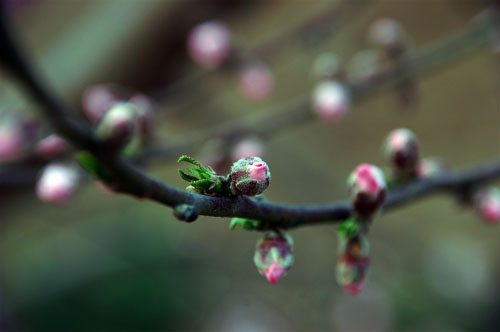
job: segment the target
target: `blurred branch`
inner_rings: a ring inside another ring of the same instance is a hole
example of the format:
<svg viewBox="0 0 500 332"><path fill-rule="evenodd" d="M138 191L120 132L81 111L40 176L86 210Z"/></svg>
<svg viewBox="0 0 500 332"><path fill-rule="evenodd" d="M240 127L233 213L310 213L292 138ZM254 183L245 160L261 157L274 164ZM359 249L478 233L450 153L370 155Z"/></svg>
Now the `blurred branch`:
<svg viewBox="0 0 500 332"><path fill-rule="evenodd" d="M385 88L393 86L402 81L431 71L449 64L453 61L483 47L496 38L496 25L498 21L498 16L495 11L490 11L482 18L474 21L462 31L444 40L439 41L414 55L380 72L371 79L346 83L351 93L353 104ZM147 160L176 158L181 154L193 154L201 146L210 139L217 138L227 141L236 140L252 135L267 138L291 127L315 119L316 115L311 111L310 93L295 98L290 102L275 109L266 110L201 131L182 137L167 145L151 147L137 159L143 162Z"/></svg>
<svg viewBox="0 0 500 332"><path fill-rule="evenodd" d="M119 191L140 198L146 198L171 207L181 204L189 204L195 206L201 215L220 217L240 217L261 220L261 230L280 227L288 228L324 222L335 222L348 218L352 213L350 205L346 202L327 205L292 206L255 200L245 196L231 197L217 197L203 196L178 189L163 183L142 172L123 156L114 156L98 144L90 127L87 123L76 118L62 100L45 85L40 80L22 55L8 30L5 14L2 9L0 24L0 59L41 105L43 113L59 133L72 142L81 149L91 151L111 173ZM463 172L453 173L440 177L418 181L405 187L391 191L385 205L386 210L393 209L422 196L438 191L446 191L457 194L471 186L500 176L500 162L472 168Z"/></svg>
<svg viewBox="0 0 500 332"><path fill-rule="evenodd" d="M237 45L232 59L223 69L231 71L247 61L255 58L266 61L287 49L291 42L296 41L304 45L309 45L315 43L336 31L349 15L349 10L359 14L359 7L369 4L371 0L340 0L334 4L320 10L297 24L258 43L252 47L245 48L241 45ZM201 90L192 87L202 85L211 77L220 74L220 72L214 71L201 71L196 74L182 78L152 94L153 99L160 105L175 97L181 96L187 100L192 99L194 92L198 93L206 97ZM208 90L204 93L208 94Z"/></svg>

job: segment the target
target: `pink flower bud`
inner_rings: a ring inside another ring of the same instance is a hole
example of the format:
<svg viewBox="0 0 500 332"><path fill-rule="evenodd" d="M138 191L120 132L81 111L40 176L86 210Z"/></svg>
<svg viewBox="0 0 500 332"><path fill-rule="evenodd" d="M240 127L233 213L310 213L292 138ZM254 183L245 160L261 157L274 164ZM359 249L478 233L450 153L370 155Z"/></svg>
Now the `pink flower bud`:
<svg viewBox="0 0 500 332"><path fill-rule="evenodd" d="M234 195L241 195L254 196L263 193L270 183L271 175L267 165L260 157L251 157L238 160L232 166L230 176L229 176L231 191Z"/></svg>
<svg viewBox="0 0 500 332"><path fill-rule="evenodd" d="M487 223L492 224L498 224L500 221L500 189L495 187L490 187L488 188L484 188L476 193L474 199L474 204L476 209L480 215Z"/></svg>
<svg viewBox="0 0 500 332"><path fill-rule="evenodd" d="M46 166L42 171L41 175L38 180L36 189L39 199L45 203L58 204L62 204L67 203L70 198L74 195L78 184L79 178L78 170L74 167L66 164L53 163Z"/></svg>
<svg viewBox="0 0 500 332"><path fill-rule="evenodd" d="M381 70L383 59L383 55L380 51L374 50L365 50L359 52L352 56L348 63L346 67L346 75L348 80L352 83L357 83L357 84L372 80L381 72Z"/></svg>
<svg viewBox="0 0 500 332"><path fill-rule="evenodd" d="M66 153L69 149L69 147L65 140L59 136L55 134L51 134L37 143L35 147L36 153L43 158L52 159L56 158Z"/></svg>
<svg viewBox="0 0 500 332"><path fill-rule="evenodd" d="M265 148L262 142L255 138L247 138L237 143L232 149L232 160L236 161L243 158L253 157L254 156L263 157L264 152Z"/></svg>
<svg viewBox="0 0 500 332"><path fill-rule="evenodd" d="M97 84L99 85L94 85L85 90L82 99L82 108L85 115L92 123L97 123L112 106L114 104L121 101L121 99L118 94L118 90L119 88L111 84Z"/></svg>
<svg viewBox="0 0 500 332"><path fill-rule="evenodd" d="M313 108L318 116L328 122L335 123L344 117L350 105L350 98L347 89L341 84L335 81L324 81L317 85L313 92Z"/></svg>
<svg viewBox="0 0 500 332"><path fill-rule="evenodd" d="M342 64L340 58L336 54L329 52L324 52L317 56L313 63L312 72L313 77L325 80L330 80L339 79L343 75Z"/></svg>
<svg viewBox="0 0 500 332"><path fill-rule="evenodd" d="M360 216L364 217L368 217L372 215L381 207L384 202L386 194L386 183L383 172L376 166L369 164L361 164L349 175L347 183L354 211Z"/></svg>
<svg viewBox="0 0 500 332"><path fill-rule="evenodd" d="M152 131L153 123L153 105L151 100L148 96L141 94L134 94L129 100L130 103L135 105L137 109L138 128L140 136L143 141L149 138Z"/></svg>
<svg viewBox="0 0 500 332"><path fill-rule="evenodd" d="M26 141L22 130L14 123L9 123L11 122L0 125L0 162L12 161L21 157L25 151Z"/></svg>
<svg viewBox="0 0 500 332"><path fill-rule="evenodd" d="M419 148L417 139L413 132L405 128L400 128L392 131L385 140L384 149L386 157L395 171L399 175L414 175L415 169L419 160Z"/></svg>
<svg viewBox="0 0 500 332"><path fill-rule="evenodd" d="M274 87L274 80L273 75L269 68L263 64L259 63L254 63L246 66L243 70L240 75L240 89L243 95L247 97L250 100L256 101L260 101L265 99L269 96L272 91Z"/></svg>
<svg viewBox="0 0 500 332"><path fill-rule="evenodd" d="M418 163L416 167L415 172L416 176L421 179L430 177L442 175L448 171L448 166L441 159L437 158L422 158Z"/></svg>
<svg viewBox="0 0 500 332"><path fill-rule="evenodd" d="M339 255L337 259L336 270L336 277L338 284L342 287L349 293L353 295L359 294L364 288L369 272L370 263L369 252L369 245L364 235L361 233L351 238L346 238L342 236L339 236Z"/></svg>
<svg viewBox="0 0 500 332"><path fill-rule="evenodd" d="M132 138L136 126L137 114L137 108L132 103L119 103L113 105L111 109L107 112L104 115L96 127L96 136L103 142L117 149L123 148Z"/></svg>
<svg viewBox="0 0 500 332"><path fill-rule="evenodd" d="M406 42L407 37L405 31L401 25L396 21L390 18L380 18L373 22L369 30L369 36L371 41L377 46L383 47L387 49L392 52L396 52L400 53L404 49Z"/></svg>
<svg viewBox="0 0 500 332"><path fill-rule="evenodd" d="M212 70L220 67L229 56L232 48L231 41L231 36L227 27L220 22L216 21L209 21L195 26L191 31L188 40L188 50L193 60L200 66L205 69Z"/></svg>
<svg viewBox="0 0 500 332"><path fill-rule="evenodd" d="M293 264L293 241L290 236L283 231L276 232L272 231L267 233L258 241L254 257L254 261L260 274L264 275L271 284L274 284L290 270Z"/></svg>

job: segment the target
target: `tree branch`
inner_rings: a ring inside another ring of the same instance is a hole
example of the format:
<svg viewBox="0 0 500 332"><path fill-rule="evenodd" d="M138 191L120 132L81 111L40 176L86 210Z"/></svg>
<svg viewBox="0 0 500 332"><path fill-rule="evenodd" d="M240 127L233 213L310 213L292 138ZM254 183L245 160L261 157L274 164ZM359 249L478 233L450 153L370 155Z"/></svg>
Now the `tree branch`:
<svg viewBox="0 0 500 332"><path fill-rule="evenodd" d="M325 205L316 205L294 206L260 201L244 196L234 198L204 196L184 191L162 183L139 170L128 160L121 156L113 157L106 155L95 139L89 125L73 116L69 108L51 91L41 82L22 56L7 29L4 12L2 10L0 24L0 43L1 47L0 58L40 104L45 115L59 132L78 147L93 152L110 171L118 182L120 191L142 198L148 198L162 204L172 207L182 204L191 204L198 208L201 215L220 217L240 217L261 220L260 230L282 227L289 228L324 222L336 222L348 218L352 212L348 202ZM410 185L390 192L384 209L389 210L435 191L447 191L457 194L474 184L500 177L500 162L494 163L457 173L451 173L438 178L417 181Z"/></svg>

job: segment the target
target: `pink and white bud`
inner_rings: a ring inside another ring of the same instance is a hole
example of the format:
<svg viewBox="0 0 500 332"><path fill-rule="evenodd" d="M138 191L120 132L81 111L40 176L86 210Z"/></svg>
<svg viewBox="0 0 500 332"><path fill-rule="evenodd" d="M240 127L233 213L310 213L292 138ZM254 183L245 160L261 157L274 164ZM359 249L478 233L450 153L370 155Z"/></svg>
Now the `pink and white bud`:
<svg viewBox="0 0 500 332"><path fill-rule="evenodd" d="M117 149L123 148L124 146L128 144L133 136L137 120L137 107L130 103L119 103L113 105L109 111L105 113L103 117L97 125L95 130L97 138L101 141Z"/></svg>
<svg viewBox="0 0 500 332"><path fill-rule="evenodd" d="M35 147L36 153L40 156L47 159L53 159L61 156L68 152L69 148L68 143L64 139L59 136L55 134L51 134L38 142Z"/></svg>
<svg viewBox="0 0 500 332"><path fill-rule="evenodd" d="M350 97L346 88L341 83L334 81L325 81L318 84L313 91L313 109L319 117L328 122L335 123L342 119L347 112L350 105Z"/></svg>
<svg viewBox="0 0 500 332"><path fill-rule="evenodd" d="M254 196L263 193L269 185L271 177L271 174L267 165L260 157L250 157L241 159L234 163L231 168L231 172L229 177L231 192L235 195L241 195Z"/></svg>
<svg viewBox="0 0 500 332"><path fill-rule="evenodd" d="M135 94L129 99L129 103L133 104L137 107L137 112L138 130L142 141L147 140L150 136L152 132L153 124L153 104L151 100L148 96L141 94Z"/></svg>
<svg viewBox="0 0 500 332"><path fill-rule="evenodd" d="M474 205L476 209L480 215L487 223L492 224L498 224L500 221L500 188L492 187L484 188L476 193L474 199Z"/></svg>
<svg viewBox="0 0 500 332"><path fill-rule="evenodd" d="M261 101L267 98L271 93L274 87L274 78L272 73L267 66L261 63L254 63L249 65L245 66L240 74L240 89L243 95L250 100L255 101Z"/></svg>
<svg viewBox="0 0 500 332"><path fill-rule="evenodd" d="M389 161L396 174L399 176L413 176L419 159L419 148L418 141L413 132L405 128L400 128L392 131L390 133L386 139L384 145L384 152L386 157Z"/></svg>
<svg viewBox="0 0 500 332"><path fill-rule="evenodd" d="M365 217L369 217L379 210L385 201L387 186L383 172L376 166L364 163L358 166L349 176L347 182L349 193L354 211L360 216Z"/></svg>
<svg viewBox="0 0 500 332"><path fill-rule="evenodd" d="M236 161L245 158L253 157L254 156L263 157L265 149L264 144L259 140L255 138L247 138L237 143L232 149L231 156L232 160Z"/></svg>
<svg viewBox="0 0 500 332"><path fill-rule="evenodd" d="M116 103L122 101L118 93L118 87L111 84L98 84L90 87L86 89L82 97L82 108L85 115L93 124L99 122L106 112Z"/></svg>
<svg viewBox="0 0 500 332"><path fill-rule="evenodd" d="M449 169L445 162L439 158L422 158L418 163L415 170L415 175L420 179L432 177L441 175L446 173Z"/></svg>
<svg viewBox="0 0 500 332"><path fill-rule="evenodd" d="M352 83L363 83L371 80L375 78L381 72L383 60L383 55L380 51L374 50L365 50L359 52L352 56L347 64L346 69L346 75L348 80Z"/></svg>
<svg viewBox="0 0 500 332"><path fill-rule="evenodd" d="M260 274L266 277L267 280L272 284L274 284L290 270L293 264L293 241L291 237L283 231L270 231L263 236L257 243L254 259L255 264Z"/></svg>
<svg viewBox="0 0 500 332"><path fill-rule="evenodd" d="M14 122L10 123L11 122L0 125L0 162L5 162L15 160L23 156L25 151L26 143L26 139L22 130Z"/></svg>
<svg viewBox="0 0 500 332"><path fill-rule="evenodd" d="M382 47L387 49L391 52L400 52L404 50L407 39L406 33L404 29L401 24L394 20L390 18L380 18L373 22L369 30L369 36L374 45Z"/></svg>
<svg viewBox="0 0 500 332"><path fill-rule="evenodd" d="M66 164L54 163L46 166L43 170L38 180L36 190L38 198L45 203L56 204L63 204L67 203L76 191L79 180L79 175L78 170L74 167Z"/></svg>
<svg viewBox="0 0 500 332"><path fill-rule="evenodd" d="M329 52L324 52L317 56L314 61L311 73L314 78L325 80L333 80L341 78L343 74L342 63L339 56L333 53Z"/></svg>
<svg viewBox="0 0 500 332"><path fill-rule="evenodd" d="M336 278L339 285L352 295L358 295L363 289L368 277L370 265L369 250L369 244L367 238L361 233L359 233L355 236L349 238L339 234L339 255L337 259L336 270Z"/></svg>
<svg viewBox="0 0 500 332"><path fill-rule="evenodd" d="M188 38L188 50L191 57L199 66L205 69L213 70L221 66L230 55L232 48L231 34L226 26L220 22L216 21L209 21L195 26L191 31Z"/></svg>

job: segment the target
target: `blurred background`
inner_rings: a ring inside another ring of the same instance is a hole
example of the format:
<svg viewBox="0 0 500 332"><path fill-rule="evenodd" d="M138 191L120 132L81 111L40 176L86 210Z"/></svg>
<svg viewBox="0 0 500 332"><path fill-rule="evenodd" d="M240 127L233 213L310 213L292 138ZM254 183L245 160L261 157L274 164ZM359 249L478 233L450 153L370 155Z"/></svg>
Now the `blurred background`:
<svg viewBox="0 0 500 332"><path fill-rule="evenodd" d="M0 268L0 327L4 330L198 330L248 331L295 330L322 331L500 331L500 230L483 222L476 214L449 197L436 195L376 218L370 233L372 268L369 282L360 296L350 297L335 282L336 233L334 225L305 227L290 231L295 243L295 264L289 275L272 286L258 273L252 260L259 233L240 230L228 231L228 219L201 217L192 225L175 220L169 208L147 201L106 192L87 179L71 202L63 207L44 204L35 197L35 180L43 161L36 158L25 163L7 162L0 169ZM111 83L133 88L154 98L155 141L164 143L249 114L263 114L310 92L318 80L310 72L319 53L334 52L346 63L358 52L373 47L368 39L369 26L380 17L394 18L405 28L413 53L464 30L492 1L470 0L275 0L271 1L189 0L9 0L16 29L34 61L49 83L78 110L84 90L98 83ZM266 192L267 200L292 204L326 203L347 198L345 180L350 171L362 161L385 166L380 146L390 129L407 126L419 137L422 155L442 157L451 167L462 168L500 157L499 57L493 42L413 79L419 100L409 106L397 102L397 90L387 89L357 102L342 121L333 125L312 118L284 129L266 139L264 157L272 172L272 184ZM241 54L253 53L268 66L274 77L274 89L267 99L253 102L246 99L238 87L237 71L229 68L209 72L195 65L187 53L186 42L190 30L198 23L215 19L226 24ZM0 73L0 114L37 117L37 108L4 69ZM167 183L184 188L174 158L150 163L147 170ZM200 146L195 156L205 158L208 148Z"/></svg>

